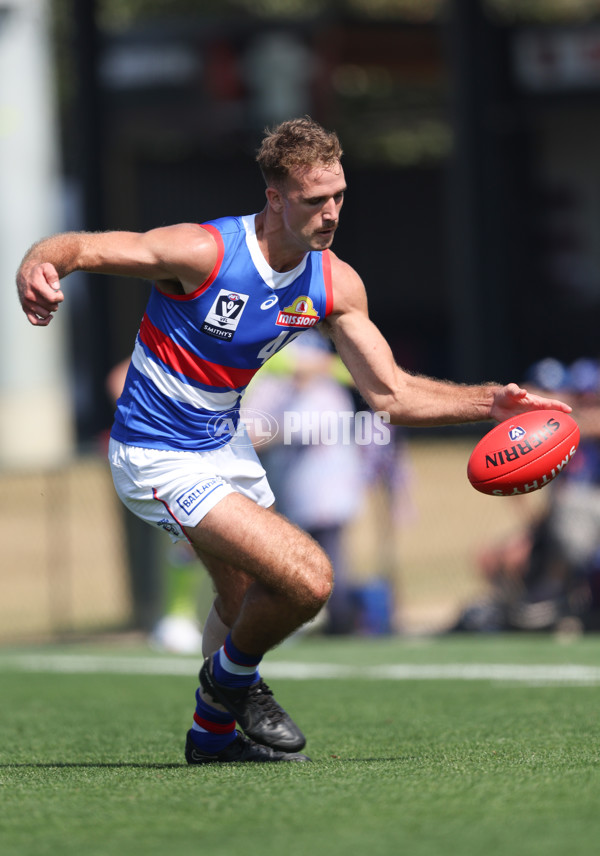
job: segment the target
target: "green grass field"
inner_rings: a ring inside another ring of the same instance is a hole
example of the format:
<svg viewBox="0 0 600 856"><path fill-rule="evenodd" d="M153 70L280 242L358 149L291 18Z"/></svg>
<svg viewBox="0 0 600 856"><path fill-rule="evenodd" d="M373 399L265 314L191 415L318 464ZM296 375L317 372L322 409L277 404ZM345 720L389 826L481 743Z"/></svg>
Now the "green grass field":
<svg viewBox="0 0 600 856"><path fill-rule="evenodd" d="M0 851L3 856L176 854L318 856L346 854L432 856L589 854L598 851L600 774L600 638L584 637L563 645L555 637L485 637L481 638L327 640L312 638L286 644L270 656L263 674L307 733L312 764L257 765L187 768L181 750L191 720L197 668L194 659L160 656L140 647L95 644L39 649L0 649Z"/></svg>

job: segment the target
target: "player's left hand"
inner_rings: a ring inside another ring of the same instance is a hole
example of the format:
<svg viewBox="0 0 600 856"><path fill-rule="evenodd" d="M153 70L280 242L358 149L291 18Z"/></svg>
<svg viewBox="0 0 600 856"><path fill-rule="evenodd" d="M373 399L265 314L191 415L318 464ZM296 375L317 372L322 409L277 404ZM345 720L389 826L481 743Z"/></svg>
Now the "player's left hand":
<svg viewBox="0 0 600 856"><path fill-rule="evenodd" d="M539 409L550 409L570 413L572 409L569 405L562 401L548 398L531 393L512 382L496 391L490 413L491 418L499 422L523 412Z"/></svg>

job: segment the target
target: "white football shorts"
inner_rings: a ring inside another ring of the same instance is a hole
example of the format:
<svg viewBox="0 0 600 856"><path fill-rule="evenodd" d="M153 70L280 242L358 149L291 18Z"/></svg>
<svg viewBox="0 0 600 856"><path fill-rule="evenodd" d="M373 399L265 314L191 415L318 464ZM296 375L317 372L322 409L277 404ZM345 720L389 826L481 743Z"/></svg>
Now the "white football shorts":
<svg viewBox="0 0 600 856"><path fill-rule="evenodd" d="M216 449L200 452L154 450L124 444L110 438L108 455L116 492L126 507L149 524L164 529L173 541L188 540L183 527L193 527L228 494L238 492L265 508L272 506L275 499L262 466L244 427L240 426L232 441Z"/></svg>

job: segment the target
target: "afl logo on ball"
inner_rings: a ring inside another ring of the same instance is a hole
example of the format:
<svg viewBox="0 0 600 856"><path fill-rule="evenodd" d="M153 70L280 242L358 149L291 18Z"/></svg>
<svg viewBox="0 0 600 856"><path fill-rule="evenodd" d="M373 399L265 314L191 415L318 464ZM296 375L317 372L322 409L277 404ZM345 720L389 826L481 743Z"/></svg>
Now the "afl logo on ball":
<svg viewBox="0 0 600 856"><path fill-rule="evenodd" d="M527 433L524 429L518 426L510 427L509 433L509 437L511 441L515 441L523 437Z"/></svg>

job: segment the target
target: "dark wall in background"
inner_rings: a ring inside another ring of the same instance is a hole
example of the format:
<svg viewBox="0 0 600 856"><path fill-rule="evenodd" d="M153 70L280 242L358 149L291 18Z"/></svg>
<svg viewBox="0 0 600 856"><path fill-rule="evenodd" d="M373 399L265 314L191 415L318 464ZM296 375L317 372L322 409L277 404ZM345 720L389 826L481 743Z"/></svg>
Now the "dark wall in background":
<svg viewBox="0 0 600 856"><path fill-rule="evenodd" d="M515 72L515 31L487 19L478 3L455 3L448 24L415 27L393 22L368 23L331 18L300 28L255 23L173 22L112 37L91 32L88 12L79 24L89 44L79 44L80 102L94 107L64 117L65 139L76 155L67 156L68 169L83 182L87 227L144 229L163 224L258 211L265 191L252 157L264 126L287 116L276 114L277 88L273 90L269 117L267 97L274 81L260 64L265 57L297 56L287 69L292 116L303 111L341 132L349 189L334 250L356 267L366 282L372 316L406 368L461 380L519 380L533 361L549 355L568 360L595 354L600 290L592 273L582 285L575 272L594 266L595 255L581 235L598 211L588 198L585 167L573 176L567 166L578 159L583 127L595 121L596 90L577 92L579 121L571 139L559 119L573 107L573 93L532 87ZM76 358L95 388L113 364L130 352L148 293L148 283L114 280L106 287L93 284L74 321ZM110 407L97 395L93 409L79 415L81 436L93 435L110 421ZM571 219L565 237L564 222L570 211Z"/></svg>

